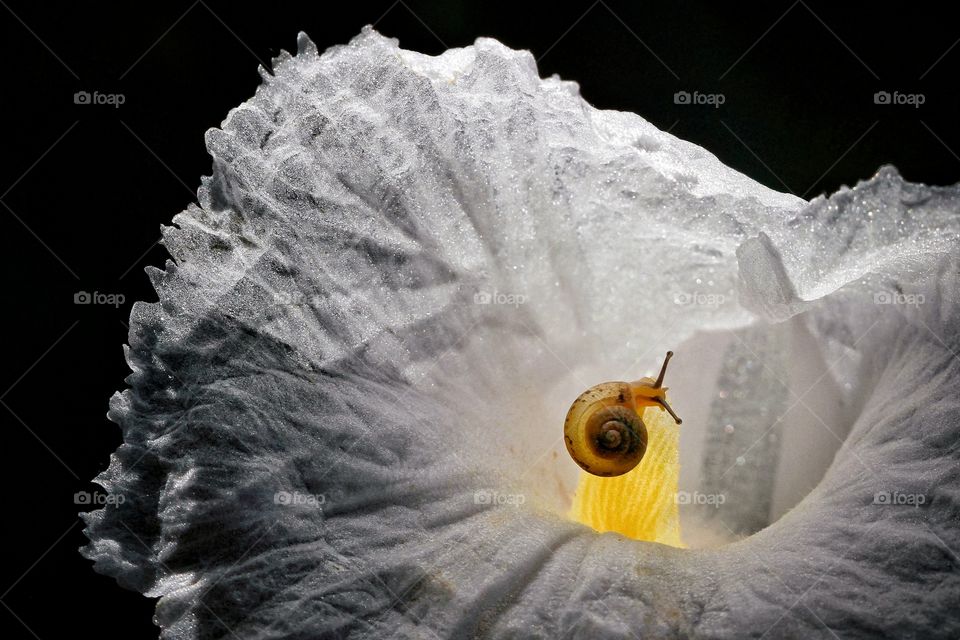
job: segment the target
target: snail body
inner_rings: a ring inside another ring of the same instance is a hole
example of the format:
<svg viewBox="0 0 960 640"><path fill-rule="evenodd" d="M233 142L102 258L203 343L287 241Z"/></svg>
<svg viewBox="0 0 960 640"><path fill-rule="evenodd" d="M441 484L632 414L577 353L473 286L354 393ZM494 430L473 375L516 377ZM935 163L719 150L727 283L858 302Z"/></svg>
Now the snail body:
<svg viewBox="0 0 960 640"><path fill-rule="evenodd" d="M633 382L605 382L594 386L584 392L574 401L567 414L564 426L564 437L568 453L581 468L594 475L608 477L622 475L637 466L646 452L648 436L641 414L645 407L656 406L668 412L678 425L682 422L671 409L666 399L667 388L662 386L667 365L674 352L668 351L657 380L646 378Z"/></svg>

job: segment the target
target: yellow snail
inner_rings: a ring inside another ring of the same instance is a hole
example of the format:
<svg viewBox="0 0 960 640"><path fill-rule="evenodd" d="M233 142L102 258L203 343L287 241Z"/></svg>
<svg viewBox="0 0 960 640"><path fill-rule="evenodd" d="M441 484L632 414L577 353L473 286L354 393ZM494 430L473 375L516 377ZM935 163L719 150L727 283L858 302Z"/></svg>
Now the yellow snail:
<svg viewBox="0 0 960 640"><path fill-rule="evenodd" d="M641 417L642 408L656 406L667 411L678 425L682 423L666 401L667 388L662 387L667 365L674 352L668 351L657 380L646 377L634 382L607 382L591 387L576 399L567 413L564 426L564 433L567 450L575 462L590 474L607 477L623 475L639 464L647 449L647 429Z"/></svg>

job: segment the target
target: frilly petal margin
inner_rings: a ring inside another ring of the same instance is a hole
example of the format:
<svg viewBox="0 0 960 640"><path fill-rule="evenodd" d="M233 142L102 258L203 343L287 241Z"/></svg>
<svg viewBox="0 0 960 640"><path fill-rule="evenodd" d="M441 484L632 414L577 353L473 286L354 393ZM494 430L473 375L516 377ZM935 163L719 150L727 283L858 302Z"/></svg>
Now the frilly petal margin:
<svg viewBox="0 0 960 640"><path fill-rule="evenodd" d="M777 637L956 637L960 632L955 606L960 600L958 326L958 189L905 184L890 167L856 187L810 203L770 191L631 114L595 110L580 99L575 83L539 78L532 57L488 39L432 57L410 52L368 28L349 44L320 54L302 33L297 56L281 54L255 95L206 136L215 167L192 205L162 231L173 260L149 273L160 300L135 305L130 318L128 390L113 397L108 415L123 431L124 442L97 481L125 501L85 515L90 543L82 550L100 572L159 601L155 617L163 638L488 637L758 637L771 628ZM541 459L558 437L567 399L607 373L619 373L698 332L784 321L803 323L825 354L855 353L852 426L824 479L796 508L757 535L712 550L683 550L596 533L564 518L556 462ZM875 505L875 494L886 490L925 495L923 506ZM922 305L876 304L877 294L922 296ZM689 292L718 295L713 306L678 305Z"/></svg>

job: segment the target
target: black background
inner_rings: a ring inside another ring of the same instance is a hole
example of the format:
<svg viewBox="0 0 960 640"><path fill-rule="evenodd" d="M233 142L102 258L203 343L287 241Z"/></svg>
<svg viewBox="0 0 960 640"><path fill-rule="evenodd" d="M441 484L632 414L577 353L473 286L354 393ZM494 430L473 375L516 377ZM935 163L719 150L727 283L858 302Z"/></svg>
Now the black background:
<svg viewBox="0 0 960 640"><path fill-rule="evenodd" d="M768 3L576 2L539 6L518 2L279 2L256 8L225 2L167 2L151 8L135 3L38 3L1 1L0 18L3 62L0 234L3 259L4 364L0 383L7 492L0 634L5 638L84 636L107 638L156 637L150 600L117 587L75 551L84 541L73 493L97 489L88 481L106 467L110 453L122 442L118 428L105 419L107 400L128 373L121 351L132 300L156 300L143 268L164 263L158 228L194 199L200 176L211 170L202 135L252 94L259 83L257 69L284 48L294 50L298 30L306 31L321 49L347 41L369 22L407 48L433 54L487 35L534 53L542 73L579 81L584 97L595 106L636 112L659 127L707 148L724 162L775 189L810 197L868 177L884 163L894 163L909 180L948 185L960 180L957 79L960 68L960 31L946 3ZM675 91L724 94L722 107L674 104ZM874 104L876 91L924 94L922 107ZM124 295L126 302L118 307L72 303L77 291ZM124 94L122 107L74 103L77 91Z"/></svg>

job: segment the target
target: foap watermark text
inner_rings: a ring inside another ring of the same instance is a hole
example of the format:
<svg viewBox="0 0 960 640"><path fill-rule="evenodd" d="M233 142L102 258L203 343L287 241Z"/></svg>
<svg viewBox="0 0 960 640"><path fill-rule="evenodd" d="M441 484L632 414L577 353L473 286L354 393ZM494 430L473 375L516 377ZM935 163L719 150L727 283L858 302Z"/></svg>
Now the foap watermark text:
<svg viewBox="0 0 960 640"><path fill-rule="evenodd" d="M475 293L473 297L475 304L490 305L503 305L518 306L526 303L528 299L527 295L516 293L509 293L501 292L496 290L490 291L481 290Z"/></svg>
<svg viewBox="0 0 960 640"><path fill-rule="evenodd" d="M682 306L718 307L722 305L726 302L726 295L717 293L687 292L674 293L674 304Z"/></svg>
<svg viewBox="0 0 960 640"><path fill-rule="evenodd" d="M903 493L896 491L891 492L887 491L882 491L874 494L873 504L878 505L912 506L918 507L926 503L926 495L917 493Z"/></svg>
<svg viewBox="0 0 960 640"><path fill-rule="evenodd" d="M917 307L925 303L925 296L922 294L912 294L884 291L874 293L873 299L875 304L882 305L901 305Z"/></svg>
<svg viewBox="0 0 960 640"><path fill-rule="evenodd" d="M884 91L879 91L874 94L874 103L878 105L904 105L918 108L926 102L925 94L919 93L904 93L897 91L890 92Z"/></svg>
<svg viewBox="0 0 960 640"><path fill-rule="evenodd" d="M698 491L691 492L683 491L678 491L675 497L676 504L681 505L709 505L717 508L726 502L726 496L722 493L702 493Z"/></svg>
<svg viewBox="0 0 960 640"><path fill-rule="evenodd" d="M526 500L525 494L519 493L501 493L494 490L482 489L476 491L474 495L474 503L479 505L500 506L509 506L518 507L524 504Z"/></svg>
<svg viewBox="0 0 960 640"><path fill-rule="evenodd" d="M719 93L704 93L697 91L690 92L686 91L679 91L674 94L674 103L678 105L703 105L712 106L717 109L726 102L725 94Z"/></svg>
<svg viewBox="0 0 960 640"><path fill-rule="evenodd" d="M278 505L289 506L295 506L318 507L326 503L326 496L323 494L315 494L292 491L279 491L274 494L274 503Z"/></svg>
<svg viewBox="0 0 960 640"><path fill-rule="evenodd" d="M92 292L82 291L76 291L73 297L74 304L81 305L111 305L118 308L125 303L125 295L120 293L104 293L96 291Z"/></svg>
<svg viewBox="0 0 960 640"><path fill-rule="evenodd" d="M120 93L102 93L98 91L89 92L81 90L75 93L73 97L74 104L81 105L100 105L111 106L118 108L125 103L126 99L124 94Z"/></svg>

